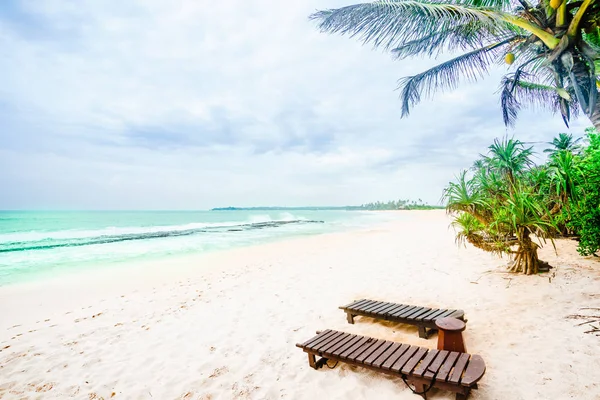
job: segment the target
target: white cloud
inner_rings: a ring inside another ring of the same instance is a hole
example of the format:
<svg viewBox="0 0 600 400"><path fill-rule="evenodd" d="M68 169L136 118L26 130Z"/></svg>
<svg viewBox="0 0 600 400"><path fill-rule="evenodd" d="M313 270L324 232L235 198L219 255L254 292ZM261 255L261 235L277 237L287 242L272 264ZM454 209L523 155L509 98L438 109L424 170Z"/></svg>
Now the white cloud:
<svg viewBox="0 0 600 400"><path fill-rule="evenodd" d="M2 148L0 184L11 189L0 201L0 208L203 208L222 205L301 204L354 204L375 200L412 197L437 202L444 184L462 167L466 167L496 137L505 134L496 93L498 74L479 84L464 85L458 90L422 102L408 119L400 120L400 103L394 90L397 78L418 72L436 62L432 60L393 61L389 56L351 39L321 34L307 18L313 10L344 5L345 1L298 1L250 0L225 2L141 0L127 2L83 0L25 0L0 17L8 24L0 24L0 69L0 117ZM524 114L513 134L523 140L546 141L563 129L559 116ZM580 132L587 121L575 123L574 132Z"/></svg>

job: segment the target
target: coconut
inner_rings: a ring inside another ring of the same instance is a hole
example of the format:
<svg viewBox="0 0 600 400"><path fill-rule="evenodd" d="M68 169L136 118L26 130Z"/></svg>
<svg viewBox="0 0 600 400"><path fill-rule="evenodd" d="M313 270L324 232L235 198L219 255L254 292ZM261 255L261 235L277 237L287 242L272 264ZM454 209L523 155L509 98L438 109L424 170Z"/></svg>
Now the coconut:
<svg viewBox="0 0 600 400"><path fill-rule="evenodd" d="M561 5L563 1L564 0L550 0L550 6L554 9L558 9Z"/></svg>
<svg viewBox="0 0 600 400"><path fill-rule="evenodd" d="M513 64L513 63L515 59L515 55L512 53L507 53L505 57L505 60L506 64L510 65Z"/></svg>

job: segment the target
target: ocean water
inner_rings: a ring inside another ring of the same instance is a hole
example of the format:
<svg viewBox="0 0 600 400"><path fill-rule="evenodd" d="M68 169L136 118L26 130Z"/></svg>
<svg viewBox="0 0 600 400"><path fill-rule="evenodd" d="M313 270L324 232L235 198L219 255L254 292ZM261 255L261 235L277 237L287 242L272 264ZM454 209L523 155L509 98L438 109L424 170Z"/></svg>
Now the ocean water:
<svg viewBox="0 0 600 400"><path fill-rule="evenodd" d="M110 211L76 212L0 211L0 286L18 282L42 279L88 268L97 268L110 266L124 268L133 261L155 259L227 249L279 240L291 237L331 232L366 226L389 219L389 214L357 211L238 211Z"/></svg>

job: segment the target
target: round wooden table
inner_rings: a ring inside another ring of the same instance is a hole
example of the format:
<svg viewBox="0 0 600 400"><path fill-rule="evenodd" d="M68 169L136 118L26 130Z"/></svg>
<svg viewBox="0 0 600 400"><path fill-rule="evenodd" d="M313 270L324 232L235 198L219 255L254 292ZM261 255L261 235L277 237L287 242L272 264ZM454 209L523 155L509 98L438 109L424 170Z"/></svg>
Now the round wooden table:
<svg viewBox="0 0 600 400"><path fill-rule="evenodd" d="M438 329L438 344L437 346L438 350L445 350L466 353L466 350L463 339L462 334L466 327L465 322L452 317L437 319L435 323Z"/></svg>

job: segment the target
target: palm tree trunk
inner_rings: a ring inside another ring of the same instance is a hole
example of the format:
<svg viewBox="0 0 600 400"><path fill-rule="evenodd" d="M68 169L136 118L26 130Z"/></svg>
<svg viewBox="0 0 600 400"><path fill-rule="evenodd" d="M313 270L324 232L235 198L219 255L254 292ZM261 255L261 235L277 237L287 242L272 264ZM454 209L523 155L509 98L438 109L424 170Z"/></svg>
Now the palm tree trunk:
<svg viewBox="0 0 600 400"><path fill-rule="evenodd" d="M600 131L600 96L598 96L598 98L596 102L592 112L589 118L592 123L596 129Z"/></svg>
<svg viewBox="0 0 600 400"><path fill-rule="evenodd" d="M580 105L584 114L588 116L590 120L596 129L600 129L600 97L598 94L595 74L591 75L592 72L583 60L576 60L574 61L570 75L571 82L573 85ZM588 103L593 102L593 104Z"/></svg>
<svg viewBox="0 0 600 400"><path fill-rule="evenodd" d="M525 230L519 235L519 246L512 264L509 268L509 272L522 273L527 275L536 274L539 272L539 266L540 262L537 253L538 245L531 240L529 230Z"/></svg>

